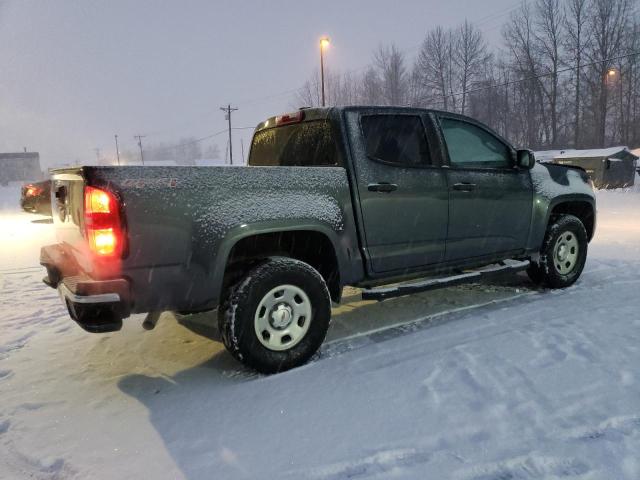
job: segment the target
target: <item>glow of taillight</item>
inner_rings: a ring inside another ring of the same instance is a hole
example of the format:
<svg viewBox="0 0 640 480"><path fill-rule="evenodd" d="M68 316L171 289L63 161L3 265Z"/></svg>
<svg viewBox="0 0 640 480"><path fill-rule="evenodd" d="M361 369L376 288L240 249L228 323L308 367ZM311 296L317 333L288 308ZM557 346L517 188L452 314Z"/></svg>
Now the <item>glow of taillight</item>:
<svg viewBox="0 0 640 480"><path fill-rule="evenodd" d="M29 186L26 191L25 194L27 196L34 196L38 195L41 191L42 190L37 187L33 186Z"/></svg>
<svg viewBox="0 0 640 480"><path fill-rule="evenodd" d="M92 251L100 255L108 256L115 253L118 246L118 243L116 235L113 229L109 228L110 229L89 230L88 235L89 245Z"/></svg>
<svg viewBox="0 0 640 480"><path fill-rule="evenodd" d="M85 207L87 212L92 213L111 213L112 206L111 195L103 190L91 187L87 187L85 194L85 200L86 204Z"/></svg>
<svg viewBox="0 0 640 480"><path fill-rule="evenodd" d="M90 250L99 256L116 256L122 253L124 237L121 225L117 199L113 193L108 191L92 187L85 187L85 210L84 214L85 222L85 232L88 242Z"/></svg>
<svg viewBox="0 0 640 480"><path fill-rule="evenodd" d="M277 126L294 123L298 123L304 120L304 111L300 109L300 111L284 114L277 117L276 118L275 122Z"/></svg>

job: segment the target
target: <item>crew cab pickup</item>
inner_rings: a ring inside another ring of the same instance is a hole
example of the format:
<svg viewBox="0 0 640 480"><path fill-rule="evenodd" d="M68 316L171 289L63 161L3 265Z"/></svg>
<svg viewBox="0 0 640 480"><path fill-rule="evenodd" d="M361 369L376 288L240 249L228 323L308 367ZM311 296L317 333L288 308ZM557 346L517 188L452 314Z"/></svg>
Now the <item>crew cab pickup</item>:
<svg viewBox="0 0 640 480"><path fill-rule="evenodd" d="M194 167L88 166L55 170L52 174L52 210L59 243L41 248L41 262L47 269L46 284L58 289L72 318L89 332L117 331L130 313L195 312L217 309L218 325L226 348L239 360L262 372L278 372L304 363L320 348L330 323L332 302L339 302L344 285L363 287L363 297L377 300L462 282L472 282L489 275L526 269L532 280L554 289L572 285L582 272L595 226L595 197L588 175L579 168L536 163L532 151L515 149L505 138L473 119L451 113L413 108L377 107L307 108L266 120L255 128L247 166Z"/></svg>

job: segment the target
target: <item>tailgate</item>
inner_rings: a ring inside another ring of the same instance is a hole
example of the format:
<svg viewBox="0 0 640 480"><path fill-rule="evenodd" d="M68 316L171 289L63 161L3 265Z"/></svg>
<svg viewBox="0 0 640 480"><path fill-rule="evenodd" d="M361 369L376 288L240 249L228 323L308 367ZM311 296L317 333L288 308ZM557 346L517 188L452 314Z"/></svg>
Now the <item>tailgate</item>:
<svg viewBox="0 0 640 480"><path fill-rule="evenodd" d="M52 215L58 241L69 246L74 249L80 248L85 242L83 234L84 186L84 180L81 168L58 169L52 172L51 199Z"/></svg>

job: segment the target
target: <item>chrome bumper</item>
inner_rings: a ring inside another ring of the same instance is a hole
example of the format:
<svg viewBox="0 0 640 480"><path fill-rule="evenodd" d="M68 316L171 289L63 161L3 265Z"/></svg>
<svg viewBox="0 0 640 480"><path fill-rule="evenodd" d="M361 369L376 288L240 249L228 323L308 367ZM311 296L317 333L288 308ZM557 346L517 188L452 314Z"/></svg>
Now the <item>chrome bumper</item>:
<svg viewBox="0 0 640 480"><path fill-rule="evenodd" d="M120 295L116 293L108 293L88 295L78 295L74 293L62 282L60 282L57 287L59 294L63 301L68 300L73 303L86 304L113 303L121 301Z"/></svg>

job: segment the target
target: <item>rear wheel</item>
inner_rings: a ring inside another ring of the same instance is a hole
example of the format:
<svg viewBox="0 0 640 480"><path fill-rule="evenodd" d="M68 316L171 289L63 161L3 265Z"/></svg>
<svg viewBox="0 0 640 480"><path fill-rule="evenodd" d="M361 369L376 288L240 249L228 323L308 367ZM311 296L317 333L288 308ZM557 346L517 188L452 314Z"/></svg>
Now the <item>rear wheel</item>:
<svg viewBox="0 0 640 480"><path fill-rule="evenodd" d="M247 365L263 373L273 373L286 370L303 364L317 351L324 339L329 325L331 313L330 297L324 279L312 266L298 260L281 257L272 257L255 267L231 289L228 296L221 305L219 315L219 327L225 347L236 358Z"/></svg>
<svg viewBox="0 0 640 480"><path fill-rule="evenodd" d="M573 284L579 277L585 265L588 245L588 237L583 224L578 218L572 215L564 215L552 221L548 227L540 254L539 263L532 263L527 272L533 282L553 288L564 288Z"/></svg>

